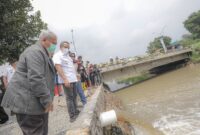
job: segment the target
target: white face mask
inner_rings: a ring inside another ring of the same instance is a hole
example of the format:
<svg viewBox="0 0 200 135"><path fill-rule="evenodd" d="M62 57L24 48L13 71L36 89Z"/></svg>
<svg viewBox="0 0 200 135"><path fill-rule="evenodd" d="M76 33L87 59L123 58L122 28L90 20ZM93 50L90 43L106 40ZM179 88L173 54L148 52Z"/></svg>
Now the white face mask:
<svg viewBox="0 0 200 135"><path fill-rule="evenodd" d="M64 48L63 51L64 54L67 55L69 54L69 49L68 48Z"/></svg>

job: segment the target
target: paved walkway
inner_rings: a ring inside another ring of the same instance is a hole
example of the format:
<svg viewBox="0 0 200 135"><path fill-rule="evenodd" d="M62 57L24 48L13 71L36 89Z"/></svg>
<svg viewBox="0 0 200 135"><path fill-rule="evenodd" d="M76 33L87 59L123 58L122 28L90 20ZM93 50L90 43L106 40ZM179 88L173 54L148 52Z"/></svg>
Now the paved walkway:
<svg viewBox="0 0 200 135"><path fill-rule="evenodd" d="M50 113L49 118L49 135L64 135L66 134L66 130L69 129L71 124L69 123L69 119L67 109L65 100L65 96L60 96L62 97L55 97L54 100L54 111ZM5 124L1 125L0 123L0 135L22 135L22 133L16 121L16 120L15 116L10 116L10 120ZM81 104L79 104L80 111L82 109Z"/></svg>

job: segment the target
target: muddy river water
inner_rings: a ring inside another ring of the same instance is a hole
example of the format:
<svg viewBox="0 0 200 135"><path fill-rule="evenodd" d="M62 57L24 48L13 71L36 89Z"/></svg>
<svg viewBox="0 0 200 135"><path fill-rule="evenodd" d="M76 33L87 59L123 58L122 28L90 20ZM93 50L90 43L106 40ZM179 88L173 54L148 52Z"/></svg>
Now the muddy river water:
<svg viewBox="0 0 200 135"><path fill-rule="evenodd" d="M131 114L130 122L140 127L150 134L179 135L200 135L200 65L192 65L179 69L166 73L144 82L117 92L114 94L121 99L126 108L128 113Z"/></svg>

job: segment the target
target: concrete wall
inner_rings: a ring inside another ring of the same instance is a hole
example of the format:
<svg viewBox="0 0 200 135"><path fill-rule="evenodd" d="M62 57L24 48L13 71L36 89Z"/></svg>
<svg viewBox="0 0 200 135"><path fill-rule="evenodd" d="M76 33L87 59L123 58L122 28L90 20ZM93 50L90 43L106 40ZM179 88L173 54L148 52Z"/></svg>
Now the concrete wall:
<svg viewBox="0 0 200 135"><path fill-rule="evenodd" d="M103 130L100 125L99 117L100 113L104 111L105 109L105 104L104 93L102 89L101 91L101 86L96 89L94 94L91 98L89 102L85 105L84 109L81 111L80 115L76 121L71 125L70 130L67 131L66 135L103 135Z"/></svg>

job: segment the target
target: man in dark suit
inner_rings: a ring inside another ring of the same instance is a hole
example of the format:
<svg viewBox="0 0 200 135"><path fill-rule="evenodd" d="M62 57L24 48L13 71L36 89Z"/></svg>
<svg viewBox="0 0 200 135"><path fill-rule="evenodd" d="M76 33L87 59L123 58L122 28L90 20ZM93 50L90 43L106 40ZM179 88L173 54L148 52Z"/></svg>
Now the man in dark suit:
<svg viewBox="0 0 200 135"><path fill-rule="evenodd" d="M43 30L40 35L39 40L36 44L29 47L22 53L19 59L17 66L16 71L9 83L1 104L3 107L7 107L11 109L16 115L17 121L24 135L48 135L48 114L53 108L53 93L54 87L55 71L53 63L49 55L48 49L49 51L55 50L55 44L57 43L57 39L56 35L52 32L47 30Z"/></svg>

